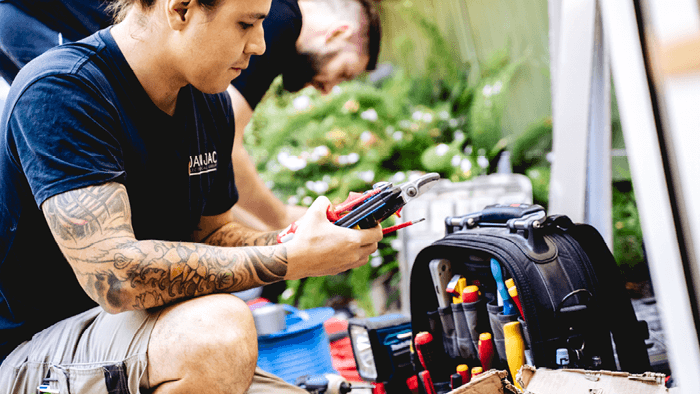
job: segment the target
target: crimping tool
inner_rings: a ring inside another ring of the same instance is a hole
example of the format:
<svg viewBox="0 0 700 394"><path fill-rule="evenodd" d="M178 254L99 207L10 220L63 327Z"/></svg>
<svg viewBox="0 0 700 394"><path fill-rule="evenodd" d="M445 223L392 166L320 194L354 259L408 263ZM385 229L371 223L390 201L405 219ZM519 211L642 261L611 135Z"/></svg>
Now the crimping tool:
<svg viewBox="0 0 700 394"><path fill-rule="evenodd" d="M395 213L399 213L403 206L410 201L418 197L431 188L441 177L436 173L428 173L414 180L396 186L389 182L380 182L374 185L372 189L361 194L352 192L345 201L334 208L329 207L327 211L327 218L339 226L348 228L365 229L373 227ZM297 228L296 221L276 236L279 243L290 241ZM405 223L385 229L383 234L405 227L418 221Z"/></svg>

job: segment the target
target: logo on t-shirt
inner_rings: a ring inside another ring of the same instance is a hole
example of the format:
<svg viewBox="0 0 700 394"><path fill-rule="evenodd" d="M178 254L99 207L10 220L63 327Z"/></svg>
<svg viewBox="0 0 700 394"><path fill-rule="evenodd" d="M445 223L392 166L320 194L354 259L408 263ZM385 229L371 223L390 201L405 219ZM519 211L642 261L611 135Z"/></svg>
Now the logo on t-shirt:
<svg viewBox="0 0 700 394"><path fill-rule="evenodd" d="M217 167L217 151L212 151L190 157L189 164L189 175L191 176L198 175L210 172L216 171Z"/></svg>

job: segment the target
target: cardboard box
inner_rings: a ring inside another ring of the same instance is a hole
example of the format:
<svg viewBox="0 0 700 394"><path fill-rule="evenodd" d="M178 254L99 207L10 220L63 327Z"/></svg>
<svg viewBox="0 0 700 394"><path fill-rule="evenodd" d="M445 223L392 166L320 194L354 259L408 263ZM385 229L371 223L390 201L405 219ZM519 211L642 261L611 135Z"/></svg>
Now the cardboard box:
<svg viewBox="0 0 700 394"><path fill-rule="evenodd" d="M523 394L511 382L507 380L508 373L505 371L501 371L493 369L474 377L469 383L449 392L449 394Z"/></svg>
<svg viewBox="0 0 700 394"><path fill-rule="evenodd" d="M553 370L525 365L521 368L516 378L526 394L558 394L562 393L571 394L663 394L675 392L665 388L665 374L649 372L642 374L632 374L625 372L597 371L590 371L578 369Z"/></svg>
<svg viewBox="0 0 700 394"><path fill-rule="evenodd" d="M642 374L632 374L624 372L598 371L591 371L576 369L553 370L525 365L519 371L516 378L523 389L521 390L516 387L507 379L508 375L507 371L490 370L472 379L469 383L451 391L449 394L668 394L676 393L675 389L666 389L665 384L665 374L649 372Z"/></svg>

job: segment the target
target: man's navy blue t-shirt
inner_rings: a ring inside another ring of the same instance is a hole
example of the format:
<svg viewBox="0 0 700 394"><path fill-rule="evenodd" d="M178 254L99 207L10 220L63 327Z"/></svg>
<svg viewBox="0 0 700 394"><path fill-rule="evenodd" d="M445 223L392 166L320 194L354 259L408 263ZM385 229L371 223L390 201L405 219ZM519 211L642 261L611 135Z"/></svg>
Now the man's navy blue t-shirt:
<svg viewBox="0 0 700 394"><path fill-rule="evenodd" d="M270 12L263 22L266 47L265 54L252 56L247 69L243 70L239 77L230 82L241 94L246 100L252 109L256 107L270 87L274 79L293 66L289 62L297 56L296 42L300 35L302 24L302 16L297 0L272 0Z"/></svg>
<svg viewBox="0 0 700 394"><path fill-rule="evenodd" d="M58 321L97 306L82 290L71 268L54 241L40 207L46 199L66 191L107 182L118 182L125 185L131 205L133 228L137 239L188 241L202 216L221 214L238 200L230 157L234 132L233 112L228 94L207 95L188 85L181 90L173 117L157 108L140 84L107 28L79 42L53 49L29 63L18 75L11 88L0 122L0 361L20 342Z"/></svg>
<svg viewBox="0 0 700 394"><path fill-rule="evenodd" d="M14 5L27 14L32 16L49 28L62 34L67 41L76 41L112 24L112 16L106 11L110 0L0 0Z"/></svg>

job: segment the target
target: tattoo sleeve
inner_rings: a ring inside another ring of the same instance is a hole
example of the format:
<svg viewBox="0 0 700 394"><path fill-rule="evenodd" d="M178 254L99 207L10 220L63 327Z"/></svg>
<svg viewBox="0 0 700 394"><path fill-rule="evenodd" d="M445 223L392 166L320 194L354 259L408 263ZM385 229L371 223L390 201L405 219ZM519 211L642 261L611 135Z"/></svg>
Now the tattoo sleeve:
<svg viewBox="0 0 700 394"><path fill-rule="evenodd" d="M53 235L86 292L108 312L118 312L131 309L144 309L168 304L179 299L220 292L233 292L282 280L287 272L287 254L284 245L276 245L275 233L260 234L231 224L222 227L209 237L207 244L150 240L136 241L131 223L130 205L125 187L116 182L66 192L48 199L41 206Z"/></svg>

